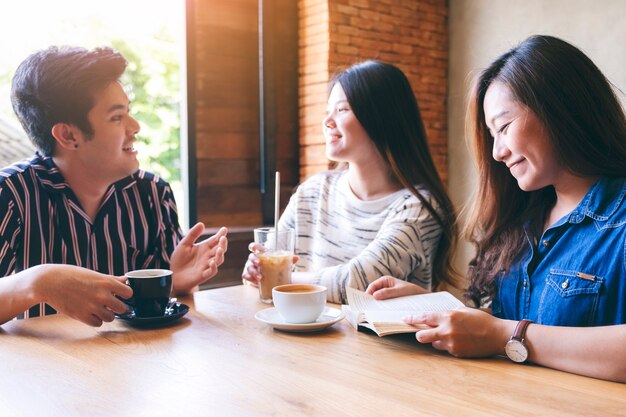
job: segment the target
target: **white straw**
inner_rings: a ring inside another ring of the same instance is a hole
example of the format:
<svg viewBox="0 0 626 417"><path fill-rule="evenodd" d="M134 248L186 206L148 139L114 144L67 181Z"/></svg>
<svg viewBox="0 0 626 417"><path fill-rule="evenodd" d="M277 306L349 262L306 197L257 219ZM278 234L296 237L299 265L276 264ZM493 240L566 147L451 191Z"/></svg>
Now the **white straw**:
<svg viewBox="0 0 626 417"><path fill-rule="evenodd" d="M275 241L274 249L278 251L278 225L279 215L280 205L279 207L280 199L280 173L276 170L275 179L275 204L274 219Z"/></svg>

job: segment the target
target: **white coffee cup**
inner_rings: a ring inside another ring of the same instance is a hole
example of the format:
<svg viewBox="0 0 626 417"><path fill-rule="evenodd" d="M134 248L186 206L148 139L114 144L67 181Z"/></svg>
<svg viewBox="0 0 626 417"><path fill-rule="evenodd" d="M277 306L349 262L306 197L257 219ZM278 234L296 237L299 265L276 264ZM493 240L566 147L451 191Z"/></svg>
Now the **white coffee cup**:
<svg viewBox="0 0 626 417"><path fill-rule="evenodd" d="M323 286L311 284L285 284L273 288L272 293L274 306L287 323L300 324L315 322L323 311L326 304L327 288Z"/></svg>

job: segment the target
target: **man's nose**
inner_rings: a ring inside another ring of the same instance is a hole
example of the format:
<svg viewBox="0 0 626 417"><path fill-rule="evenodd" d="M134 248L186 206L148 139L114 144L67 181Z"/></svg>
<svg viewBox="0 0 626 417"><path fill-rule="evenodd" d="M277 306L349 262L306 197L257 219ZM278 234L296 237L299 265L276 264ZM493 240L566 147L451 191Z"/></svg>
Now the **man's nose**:
<svg viewBox="0 0 626 417"><path fill-rule="evenodd" d="M129 128L133 135L139 133L139 132L141 128L139 123L136 119L131 116L130 119L131 119L131 123L129 124Z"/></svg>

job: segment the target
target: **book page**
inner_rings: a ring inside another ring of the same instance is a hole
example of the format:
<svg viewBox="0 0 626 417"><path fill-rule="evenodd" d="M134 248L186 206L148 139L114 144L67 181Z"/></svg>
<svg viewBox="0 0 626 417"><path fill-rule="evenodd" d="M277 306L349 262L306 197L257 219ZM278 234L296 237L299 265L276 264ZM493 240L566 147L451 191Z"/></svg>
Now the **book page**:
<svg viewBox="0 0 626 417"><path fill-rule="evenodd" d="M448 292L444 291L432 293L408 296L385 300L377 300L370 295L352 288L347 288L347 293L348 303L351 308L363 313L366 313L368 321L377 321L373 317L379 318L383 321L387 321L394 317L403 317L417 312L434 311L444 311L451 310L464 305L463 303Z"/></svg>

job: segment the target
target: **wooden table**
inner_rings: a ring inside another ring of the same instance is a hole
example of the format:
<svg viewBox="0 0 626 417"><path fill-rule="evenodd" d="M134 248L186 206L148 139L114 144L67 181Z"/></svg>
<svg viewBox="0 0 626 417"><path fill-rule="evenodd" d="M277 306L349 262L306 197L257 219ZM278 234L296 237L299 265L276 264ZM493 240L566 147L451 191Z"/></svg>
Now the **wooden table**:
<svg viewBox="0 0 626 417"><path fill-rule="evenodd" d="M247 285L199 292L183 301L192 307L186 317L170 327L144 330L132 328L119 321L92 328L60 315L9 322L0 329L0 415L5 416L284 416L396 416L437 415L465 416L576 415L593 416L626 415L626 385L597 380L534 366L513 364L502 358L472 360L455 358L415 342L411 334L381 338L371 334L356 332L345 320L322 332L314 334L299 334L277 331L253 318L255 311L267 307L259 302L256 289Z"/></svg>

